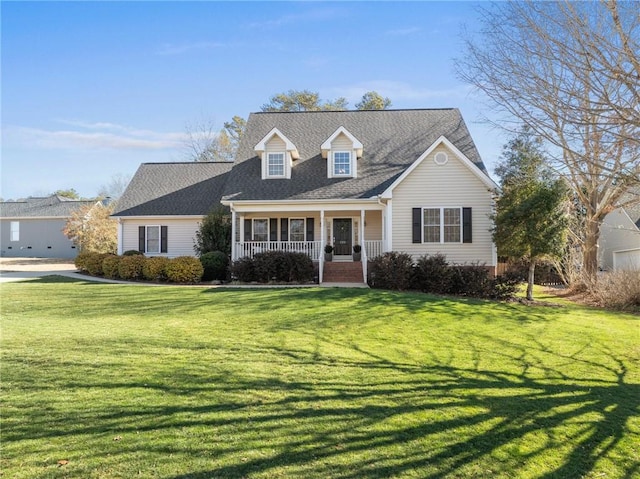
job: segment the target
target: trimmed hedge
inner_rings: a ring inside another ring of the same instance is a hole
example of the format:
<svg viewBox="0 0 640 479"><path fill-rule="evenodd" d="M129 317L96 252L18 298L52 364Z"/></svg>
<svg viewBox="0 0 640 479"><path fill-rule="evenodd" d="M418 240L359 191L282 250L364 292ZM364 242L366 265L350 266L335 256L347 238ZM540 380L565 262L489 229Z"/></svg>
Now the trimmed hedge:
<svg viewBox="0 0 640 479"><path fill-rule="evenodd" d="M370 286L376 288L402 291L410 289L412 285L413 269L413 263L412 258L408 253L388 252L374 258L369 263L369 282Z"/></svg>
<svg viewBox="0 0 640 479"><path fill-rule="evenodd" d="M237 280L243 282L253 282L268 283L272 282L287 283L304 283L313 281L315 274L315 270L313 262L309 256L303 253L276 251L269 251L253 255L253 259L246 257L239 259L232 264L231 271L232 277Z"/></svg>
<svg viewBox="0 0 640 479"><path fill-rule="evenodd" d="M127 256L122 256L119 262L118 269L119 277L124 280L133 280L142 279L143 267L147 259L145 256L137 255L131 255Z"/></svg>
<svg viewBox="0 0 640 479"><path fill-rule="evenodd" d="M170 259L166 267L166 275L169 282L192 284L200 282L204 272L204 269L201 263L197 258L190 256L184 256Z"/></svg>
<svg viewBox="0 0 640 479"><path fill-rule="evenodd" d="M111 279L119 279L119 264L122 257L115 255L109 255L103 259L102 267L104 276Z"/></svg>
<svg viewBox="0 0 640 479"><path fill-rule="evenodd" d="M167 279L166 272L166 268L170 260L166 257L160 256L154 257L148 257L145 262L143 266L142 274L144 279L151 281L164 281Z"/></svg>
<svg viewBox="0 0 640 479"><path fill-rule="evenodd" d="M102 264L105 257L109 256L111 255L107 253L86 252L78 254L74 262L76 267L80 270L94 276L102 276L103 274Z"/></svg>
<svg viewBox="0 0 640 479"><path fill-rule="evenodd" d="M488 269L483 264L459 265L449 265L444 255L438 254L430 256L426 255L419 258L414 265L409 254L394 252L389 252L375 258L370 262L368 283L371 287L375 288L397 290L418 290L426 293L445 294L503 300L512 298L517 291L521 280L519 276L514 274L500 276L496 278L491 277Z"/></svg>

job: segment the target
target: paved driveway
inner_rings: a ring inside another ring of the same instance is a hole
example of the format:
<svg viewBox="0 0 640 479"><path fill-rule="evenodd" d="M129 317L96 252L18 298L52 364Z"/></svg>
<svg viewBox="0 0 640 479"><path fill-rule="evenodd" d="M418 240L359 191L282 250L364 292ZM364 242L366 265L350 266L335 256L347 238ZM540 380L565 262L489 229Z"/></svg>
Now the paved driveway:
<svg viewBox="0 0 640 479"><path fill-rule="evenodd" d="M77 272L73 260L65 259L33 258L3 258L0 258L0 282L18 281L36 278L52 274L65 275Z"/></svg>

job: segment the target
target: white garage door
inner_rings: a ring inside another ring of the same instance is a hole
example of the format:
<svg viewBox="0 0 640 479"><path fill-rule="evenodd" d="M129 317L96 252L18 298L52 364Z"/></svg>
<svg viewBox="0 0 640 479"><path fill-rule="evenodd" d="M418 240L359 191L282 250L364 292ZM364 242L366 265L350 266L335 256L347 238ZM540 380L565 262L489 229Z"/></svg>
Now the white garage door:
<svg viewBox="0 0 640 479"><path fill-rule="evenodd" d="M640 271L640 248L634 249L617 251L613 252L613 269L617 271L618 270L635 270Z"/></svg>

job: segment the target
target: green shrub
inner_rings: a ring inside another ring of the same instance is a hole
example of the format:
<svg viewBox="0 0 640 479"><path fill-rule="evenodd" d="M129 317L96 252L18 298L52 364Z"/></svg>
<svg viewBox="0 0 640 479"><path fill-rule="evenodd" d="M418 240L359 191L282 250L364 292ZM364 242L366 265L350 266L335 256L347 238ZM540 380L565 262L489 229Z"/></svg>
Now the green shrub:
<svg viewBox="0 0 640 479"><path fill-rule="evenodd" d="M461 265L451 266L452 273L452 277L450 293L456 295L480 298L490 298L493 291L493 283L488 270L485 265L477 264Z"/></svg>
<svg viewBox="0 0 640 479"><path fill-rule="evenodd" d="M103 274L102 263L105 257L110 255L106 253L86 252L85 253L81 253L76 257L75 264L80 271L85 272L93 276L102 276Z"/></svg>
<svg viewBox="0 0 640 479"><path fill-rule="evenodd" d="M197 258L190 256L182 256L170 260L166 267L167 279L172 282L179 283L198 283L202 278L204 271L202 264Z"/></svg>
<svg viewBox="0 0 640 479"><path fill-rule="evenodd" d="M166 272L166 268L170 261L167 257L161 256L155 256L153 257L148 257L144 263L142 273L144 279L151 281L163 281L167 279Z"/></svg>
<svg viewBox="0 0 640 479"><path fill-rule="evenodd" d="M144 255L143 253L137 250L128 250L123 253L123 256L129 256Z"/></svg>
<svg viewBox="0 0 640 479"><path fill-rule="evenodd" d="M449 264L447 263L445 255L439 254L421 256L416 263L412 283L412 288L426 293L445 294L450 293L452 285L452 278L453 272Z"/></svg>
<svg viewBox="0 0 640 479"><path fill-rule="evenodd" d="M128 256L122 256L118 266L118 273L120 277L125 280L133 280L142 278L143 267L146 261L145 257L141 255L132 255Z"/></svg>
<svg viewBox="0 0 640 479"><path fill-rule="evenodd" d="M306 253L291 252L286 253L288 281L291 282L297 282L301 283L313 281L315 274L315 270L313 262Z"/></svg>
<svg viewBox="0 0 640 479"><path fill-rule="evenodd" d="M119 264L122 257L115 255L108 255L103 259L102 266L104 276L111 279L119 279Z"/></svg>
<svg viewBox="0 0 640 479"><path fill-rule="evenodd" d="M231 277L237 281L249 283L257 280L255 270L254 264L253 260L249 257L243 257L233 262L230 269L231 271Z"/></svg>
<svg viewBox="0 0 640 479"><path fill-rule="evenodd" d="M78 270L83 272L87 272L86 265L88 257L88 256L93 253L81 252L76 257L74 261L75 266Z"/></svg>
<svg viewBox="0 0 640 479"><path fill-rule="evenodd" d="M207 281L216 280L225 280L227 276L229 261L228 255L221 251L215 251L203 254L200 258L204 271L203 280Z"/></svg>
<svg viewBox="0 0 640 479"><path fill-rule="evenodd" d="M412 258L409 254L396 252L387 252L371 260L369 264L369 283L370 287L402 291L410 288L413 274L413 263Z"/></svg>
<svg viewBox="0 0 640 479"><path fill-rule="evenodd" d="M257 281L263 283L288 281L285 279L287 268L285 252L281 251L269 251L255 254L253 259L256 277Z"/></svg>
<svg viewBox="0 0 640 479"><path fill-rule="evenodd" d="M251 282L256 281L262 283L276 282L285 283L295 282L302 283L313 281L315 274L315 270L312 259L305 253L277 251L268 251L261 253L255 254L253 259L246 257L236 261L232 264L231 271L232 277L237 280L243 282Z"/></svg>

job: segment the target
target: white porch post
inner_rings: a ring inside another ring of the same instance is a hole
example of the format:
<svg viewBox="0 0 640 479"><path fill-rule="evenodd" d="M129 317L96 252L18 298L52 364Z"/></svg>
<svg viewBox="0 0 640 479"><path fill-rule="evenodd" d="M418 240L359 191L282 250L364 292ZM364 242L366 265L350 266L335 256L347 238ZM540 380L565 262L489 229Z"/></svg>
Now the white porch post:
<svg viewBox="0 0 640 479"><path fill-rule="evenodd" d="M320 209L320 228L321 240L319 256L319 283L321 284L323 280L324 258L325 236L325 213L324 209Z"/></svg>
<svg viewBox="0 0 640 479"><path fill-rule="evenodd" d="M386 219L386 241L384 247L384 251L388 252L393 250L392 227L392 201L390 198L387 202L385 209Z"/></svg>
<svg viewBox="0 0 640 479"><path fill-rule="evenodd" d="M240 244L243 244L244 242L245 233L244 230L244 214L240 214L240 220L239 224L240 234ZM238 259L240 258L236 258L234 259Z"/></svg>
<svg viewBox="0 0 640 479"><path fill-rule="evenodd" d="M231 255L231 259L235 261L236 259L236 212L234 208L233 209L233 204L231 204L231 209L232 219L231 217L232 225L232 237L231 250L232 248Z"/></svg>
<svg viewBox="0 0 640 479"><path fill-rule="evenodd" d="M360 233L361 259L362 263L363 277L364 282L367 283L367 262L368 262L366 249L365 246L365 210L361 208L360 228L361 232Z"/></svg>

